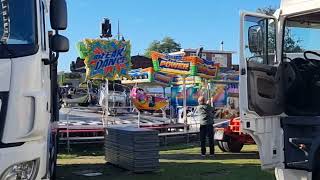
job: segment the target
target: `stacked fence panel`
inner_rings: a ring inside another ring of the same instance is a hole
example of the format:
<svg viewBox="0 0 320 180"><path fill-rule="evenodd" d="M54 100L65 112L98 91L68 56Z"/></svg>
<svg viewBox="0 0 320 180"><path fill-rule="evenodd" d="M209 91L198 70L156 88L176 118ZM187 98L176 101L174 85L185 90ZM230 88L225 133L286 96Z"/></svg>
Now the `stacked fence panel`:
<svg viewBox="0 0 320 180"><path fill-rule="evenodd" d="M107 128L105 138L105 155L106 161L110 163L135 172L150 172L158 170L159 166L159 142L158 131L141 128L129 127L111 127Z"/></svg>

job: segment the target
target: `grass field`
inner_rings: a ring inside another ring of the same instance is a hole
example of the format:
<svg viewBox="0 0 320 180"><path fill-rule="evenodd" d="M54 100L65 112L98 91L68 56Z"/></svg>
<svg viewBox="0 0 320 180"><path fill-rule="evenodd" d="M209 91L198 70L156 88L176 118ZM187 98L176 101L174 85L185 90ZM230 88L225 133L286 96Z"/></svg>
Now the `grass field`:
<svg viewBox="0 0 320 180"><path fill-rule="evenodd" d="M189 145L185 145L162 147L160 154L160 168L159 172L144 174L135 174L130 172L113 166L109 164L104 160L103 147L92 147L80 148L87 150L81 151L76 146L70 154L63 152L59 154L57 174L59 180L65 179L68 180L74 179L81 180L85 179L88 180L157 180L275 180L273 173L260 170L260 162L258 156L257 150L255 145L249 145L245 146L241 153L222 153L216 146L216 158L212 160L209 156L204 158L199 155L200 151L196 143ZM84 172L100 172L102 175L90 177L79 175Z"/></svg>

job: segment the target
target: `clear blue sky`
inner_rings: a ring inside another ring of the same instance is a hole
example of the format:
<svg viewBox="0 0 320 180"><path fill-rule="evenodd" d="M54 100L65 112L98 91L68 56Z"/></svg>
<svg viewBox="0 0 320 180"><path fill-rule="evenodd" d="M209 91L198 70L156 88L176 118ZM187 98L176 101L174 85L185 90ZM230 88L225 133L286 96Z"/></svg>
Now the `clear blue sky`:
<svg viewBox="0 0 320 180"><path fill-rule="evenodd" d="M70 62L78 56L75 46L75 43L85 38L98 38L100 31L100 23L104 17L109 18L113 26L113 34L116 35L117 31L117 21L120 20L120 30L122 35L127 39L131 40L132 48L132 55L143 54L151 41L156 40L161 40L164 36L169 36L173 38L182 45L182 48L197 48L202 45L206 49L219 49L221 40L224 40L225 50L238 51L239 37L239 14L240 10L254 11L259 7L265 7L270 5L276 7L280 5L280 0L198 0L194 1L188 0L93 0L67 0L68 12L68 29L63 34L69 38L70 42L70 52L60 55L59 67L59 71L69 71ZM234 57L234 63L239 62L237 53Z"/></svg>

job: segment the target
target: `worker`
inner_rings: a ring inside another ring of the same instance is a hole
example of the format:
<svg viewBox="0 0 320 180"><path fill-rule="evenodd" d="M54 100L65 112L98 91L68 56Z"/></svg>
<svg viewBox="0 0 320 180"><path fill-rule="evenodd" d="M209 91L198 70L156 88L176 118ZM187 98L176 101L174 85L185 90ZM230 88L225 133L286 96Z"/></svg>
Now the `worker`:
<svg viewBox="0 0 320 180"><path fill-rule="evenodd" d="M213 156L214 158L214 147L213 134L214 136L213 127L213 117L214 119L213 107L209 105L211 104L205 103L205 98L202 96L201 95L198 99L198 104L199 104L196 109L196 117L198 122L200 122L200 138L201 152L201 156L205 157L206 153L206 137L208 137L209 142L210 156Z"/></svg>

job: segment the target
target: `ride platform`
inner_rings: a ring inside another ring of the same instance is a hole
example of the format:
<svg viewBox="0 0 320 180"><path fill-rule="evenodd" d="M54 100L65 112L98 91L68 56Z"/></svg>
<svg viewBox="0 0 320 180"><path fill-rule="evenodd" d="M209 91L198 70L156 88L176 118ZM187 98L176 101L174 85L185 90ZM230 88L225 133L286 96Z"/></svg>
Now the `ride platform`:
<svg viewBox="0 0 320 180"><path fill-rule="evenodd" d="M119 126L132 126L137 127L140 123L140 127L152 129L157 130L161 133L175 132L180 131L184 129L185 125L181 123L173 124L170 119L161 117L163 115L140 115L140 122L138 122L138 115L133 113L129 114L118 114L115 116L107 116L108 122L108 126L104 121L105 116L103 116L103 112L99 108L93 107L82 108L76 107L78 108L63 108L60 110L58 126L59 136L61 144L66 144L70 147L70 144L85 143L96 143L103 142L104 136L104 131L106 127Z"/></svg>

